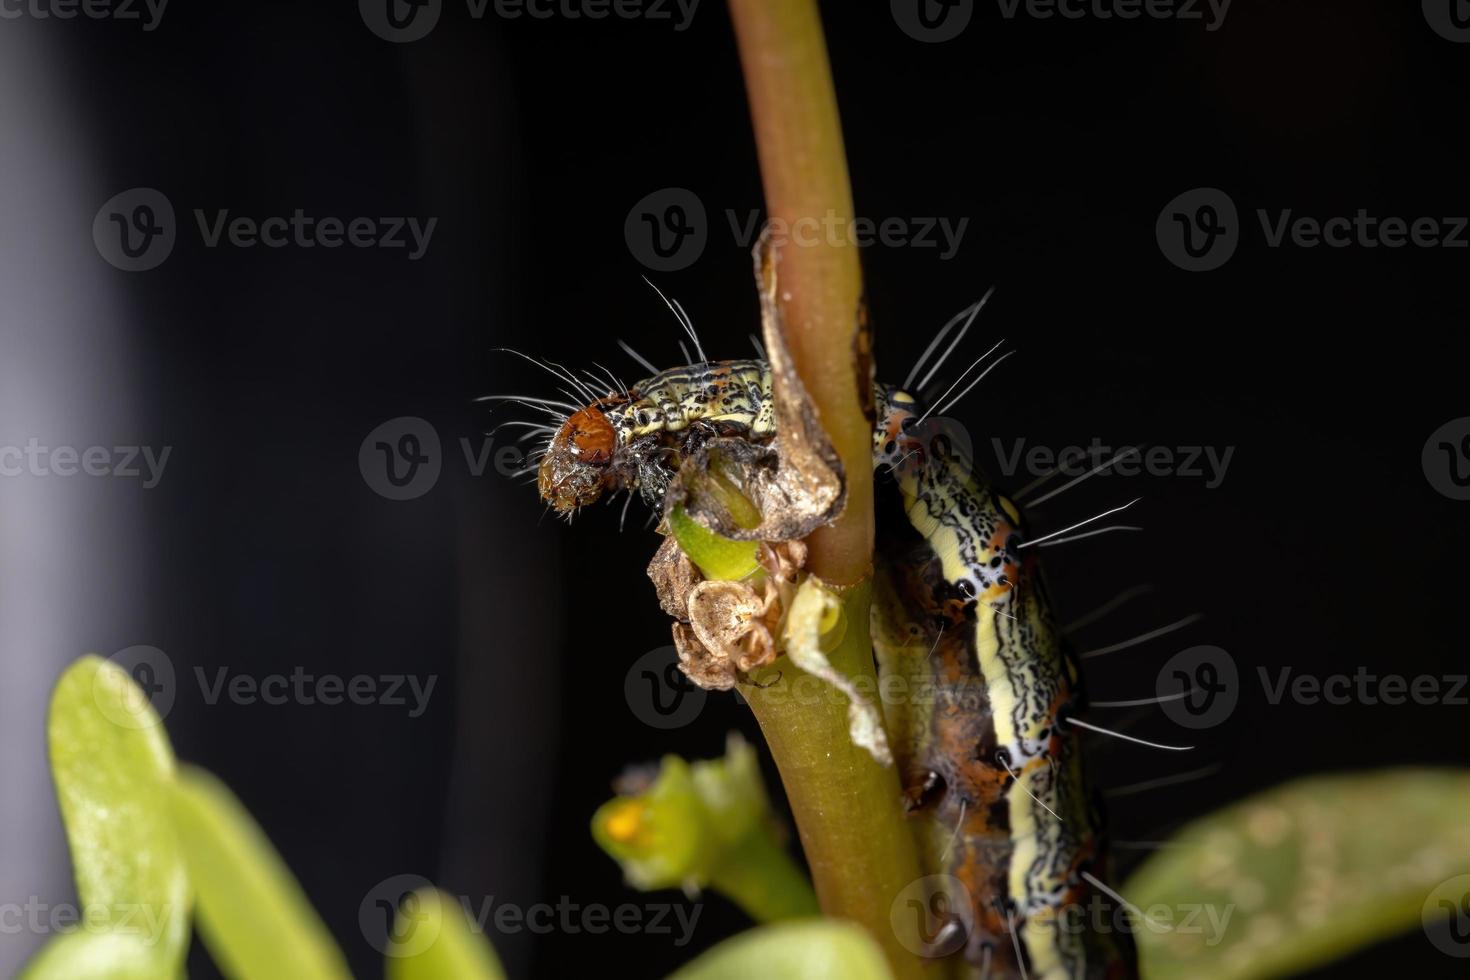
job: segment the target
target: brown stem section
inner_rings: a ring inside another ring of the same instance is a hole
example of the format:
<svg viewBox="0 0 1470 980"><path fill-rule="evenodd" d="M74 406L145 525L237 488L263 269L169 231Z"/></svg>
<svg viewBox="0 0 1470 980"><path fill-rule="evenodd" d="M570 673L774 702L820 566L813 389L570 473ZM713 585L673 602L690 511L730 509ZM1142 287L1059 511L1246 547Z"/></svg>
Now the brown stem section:
<svg viewBox="0 0 1470 980"><path fill-rule="evenodd" d="M830 67L815 0L729 0L753 119L768 212L773 226L791 228L802 221L835 231L814 244L801 237L776 242L778 297L791 358L846 472L847 505L839 520L808 537L808 569L835 587L846 587L842 600L849 627L830 661L870 691L876 690L868 624L873 545L872 422L865 410L871 385L859 322L862 288L858 249L850 239L854 211ZM902 889L920 876L914 840L905 823L896 771L881 766L849 737L846 698L830 688L820 697L798 697L796 678L809 695L812 679L783 659L740 686L761 726L781 773L823 912L860 923L884 949L897 979L924 977L924 961L898 941L889 917Z"/></svg>
<svg viewBox="0 0 1470 980"><path fill-rule="evenodd" d="M871 468L872 421L863 411L870 379L859 370L858 345L862 285L858 248L850 239L854 212L835 94L815 0L729 0L756 136L768 214L773 226L791 228L804 219L823 231L813 245L802 235L777 244L779 300L793 362L819 412L825 430L842 461L847 477L847 506L838 520L809 537L809 568L826 581L839 586L852 585L869 574L874 540Z"/></svg>

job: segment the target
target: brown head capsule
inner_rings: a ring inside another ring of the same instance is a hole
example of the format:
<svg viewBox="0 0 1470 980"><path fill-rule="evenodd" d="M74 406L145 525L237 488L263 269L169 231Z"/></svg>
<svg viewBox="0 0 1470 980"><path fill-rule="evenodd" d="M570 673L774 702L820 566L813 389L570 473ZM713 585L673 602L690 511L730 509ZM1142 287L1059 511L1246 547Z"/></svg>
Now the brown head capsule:
<svg viewBox="0 0 1470 980"><path fill-rule="evenodd" d="M568 513L594 502L611 486L612 476L610 469L617 447L617 433L599 406L589 406L571 415L556 433L539 468L538 483L542 499L560 513Z"/></svg>

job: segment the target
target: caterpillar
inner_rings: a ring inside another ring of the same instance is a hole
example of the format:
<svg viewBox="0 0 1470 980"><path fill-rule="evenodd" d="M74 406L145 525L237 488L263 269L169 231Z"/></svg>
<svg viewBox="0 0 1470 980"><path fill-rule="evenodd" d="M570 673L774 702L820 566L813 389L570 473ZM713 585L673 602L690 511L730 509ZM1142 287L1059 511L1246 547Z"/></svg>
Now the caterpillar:
<svg viewBox="0 0 1470 980"><path fill-rule="evenodd" d="M1113 897L1097 887L1104 859L1101 808L1087 791L1077 734L1068 724L1084 706L1078 667L1055 627L1036 559L1023 553L1028 544L1020 510L985 481L942 431L924 430L923 412L909 393L889 387L880 392L874 463L891 473L901 494L880 495L879 536L872 634L881 674L905 680L908 690L928 689L933 696L886 705L890 729L910 736L893 747L907 806L921 820L919 838L926 866L947 869L962 917L951 932L984 975L1059 978L1132 976L1133 951L1126 935L1086 928L1081 918ZM936 952L943 952L947 937L939 934Z"/></svg>
<svg viewBox="0 0 1470 980"><path fill-rule="evenodd" d="M875 385L874 464L889 491L881 495L872 629L879 670L933 696L885 706L891 731L908 733L892 746L906 804L927 869L941 869L949 911L925 952L936 957L962 954L981 977L1121 978L1135 975L1134 954L1126 933L1092 928L1081 918L1101 905L1110 924L1100 810L1087 791L1076 732L1070 724L1084 705L1077 662L1059 637L1018 508L989 485L952 441L935 432L915 396L898 386ZM575 387L583 402L539 402L559 423L532 427L549 435L536 471L541 498L565 516L611 492L636 491L657 511L681 460L715 435L761 441L775 437L771 371L763 359L692 363L598 395L569 371L542 365Z"/></svg>

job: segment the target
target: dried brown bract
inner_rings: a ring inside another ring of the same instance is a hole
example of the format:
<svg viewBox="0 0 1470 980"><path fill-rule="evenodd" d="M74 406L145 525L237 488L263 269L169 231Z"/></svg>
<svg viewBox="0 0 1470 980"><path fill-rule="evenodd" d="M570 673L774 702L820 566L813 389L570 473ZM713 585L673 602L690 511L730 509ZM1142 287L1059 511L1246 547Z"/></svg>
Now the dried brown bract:
<svg viewBox="0 0 1470 980"><path fill-rule="evenodd" d="M778 309L774 246L764 235L755 251L757 283L761 299L764 343L771 373L776 433L773 443L755 442L742 438L714 438L697 449L684 461L665 496L665 514L680 506L703 525L725 537L737 540L788 541L800 539L840 516L846 501L844 473L839 457L825 433L816 408L796 372L787 347ZM729 492L712 492L707 474L717 473L721 490L738 492L759 515L759 524L743 519L728 508Z"/></svg>
<svg viewBox="0 0 1470 980"><path fill-rule="evenodd" d="M675 620L684 621L688 619L687 608L688 598L694 587L702 578L698 570L681 550L672 535L665 537L647 568L647 574L653 583L662 609Z"/></svg>
<svg viewBox="0 0 1470 980"><path fill-rule="evenodd" d="M661 547L648 568L664 610L674 616L673 635L682 671L696 684L706 689L725 690L734 687L739 676L775 661L780 652L777 637L807 553L802 541L762 543L759 553L764 574L747 581L706 581L670 537Z"/></svg>

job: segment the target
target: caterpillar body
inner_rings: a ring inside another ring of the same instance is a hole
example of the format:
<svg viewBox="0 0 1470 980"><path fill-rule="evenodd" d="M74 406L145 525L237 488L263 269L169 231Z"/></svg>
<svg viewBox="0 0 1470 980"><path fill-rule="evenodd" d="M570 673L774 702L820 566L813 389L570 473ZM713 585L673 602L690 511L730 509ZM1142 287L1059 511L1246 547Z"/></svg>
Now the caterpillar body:
<svg viewBox="0 0 1470 980"><path fill-rule="evenodd" d="M1025 554L1024 524L1017 506L990 486L944 432L924 428L922 410L907 392L887 387L878 393L879 421L875 434L875 465L892 473L899 494L880 495L879 536L872 635L881 673L930 696L885 703L890 730L910 735L893 747L910 813L919 819L919 841L928 867L946 869L962 929L936 935L936 954L963 943L968 959L990 976L1065 978L1131 976L1133 951L1125 936L1086 927L1083 912L1109 904L1093 883L1105 872L1101 813L1084 780L1080 744L1066 722L1084 707L1079 669L1055 627L1036 559Z"/></svg>
<svg viewBox="0 0 1470 980"><path fill-rule="evenodd" d="M926 866L944 883L941 923L924 937L928 956L964 955L979 976L1035 978L1121 978L1135 975L1128 937L1092 927L1077 913L1108 903L1095 884L1105 874L1100 815L1083 778L1080 746L1067 721L1083 706L1079 670L1055 628L1035 559L1026 553L1022 514L989 485L953 443L929 426L915 397L896 387L877 385L874 466L893 480L881 498L872 631L880 672L930 696L905 698L884 706L891 732L907 734L892 745L905 799ZM608 492L635 489L656 509L682 458L716 434L760 441L775 437L771 372L761 359L699 363L670 370L580 407L554 429L537 472L541 497L559 512L569 513Z"/></svg>

